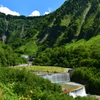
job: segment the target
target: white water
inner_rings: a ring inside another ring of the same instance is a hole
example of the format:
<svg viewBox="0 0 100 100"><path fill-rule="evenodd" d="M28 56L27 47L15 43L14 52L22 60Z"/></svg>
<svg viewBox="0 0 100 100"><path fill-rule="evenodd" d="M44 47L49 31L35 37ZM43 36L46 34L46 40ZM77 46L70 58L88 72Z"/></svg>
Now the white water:
<svg viewBox="0 0 100 100"><path fill-rule="evenodd" d="M68 93L68 95L75 97L74 98L78 96L79 96L83 97L87 95L85 89L84 85L83 87L81 87Z"/></svg>
<svg viewBox="0 0 100 100"><path fill-rule="evenodd" d="M81 96L82 97L87 95L85 89L84 85L83 87L82 84L77 83L73 82L70 82L70 77L69 73L59 73L55 74L38 74L38 76L45 78L43 79L48 79L53 83L58 83L63 82L61 83L69 85L73 85L80 88L74 89L73 87L73 90L68 93L67 94L74 97L74 98L78 96ZM68 83L63 83L66 82Z"/></svg>
<svg viewBox="0 0 100 100"><path fill-rule="evenodd" d="M64 82L68 81L69 83L70 79L69 73L58 73L56 74L41 74L38 76L45 78L45 79L49 79L52 83Z"/></svg>

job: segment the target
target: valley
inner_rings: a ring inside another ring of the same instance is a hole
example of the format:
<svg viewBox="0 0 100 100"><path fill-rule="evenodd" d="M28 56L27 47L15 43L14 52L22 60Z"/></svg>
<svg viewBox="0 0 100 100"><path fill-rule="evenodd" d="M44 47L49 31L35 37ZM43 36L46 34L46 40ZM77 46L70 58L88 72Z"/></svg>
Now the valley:
<svg viewBox="0 0 100 100"><path fill-rule="evenodd" d="M85 85L86 91L87 94L96 95L100 96L100 0L66 0L63 5L51 13L47 15L39 16L33 16L35 17L29 16L27 17L23 15L19 16L7 15L0 12L0 99L3 100L14 100L28 100L96 100L99 98L91 97L78 97L74 98L70 95L62 94L62 89L60 85L43 78L35 74L45 74L51 79L54 77L63 76L65 80L68 72L67 68L75 69L70 72L70 81L73 82L79 83L83 86ZM76 94L78 93L75 91L68 94ZM31 57L31 60L25 58L25 56ZM52 81L57 81L56 78ZM83 87L81 92L85 89ZM61 75L62 72L65 75ZM62 86L66 86L64 83ZM74 90L70 89L67 91ZM27 62L31 61L31 63ZM35 73L30 72L36 72Z"/></svg>

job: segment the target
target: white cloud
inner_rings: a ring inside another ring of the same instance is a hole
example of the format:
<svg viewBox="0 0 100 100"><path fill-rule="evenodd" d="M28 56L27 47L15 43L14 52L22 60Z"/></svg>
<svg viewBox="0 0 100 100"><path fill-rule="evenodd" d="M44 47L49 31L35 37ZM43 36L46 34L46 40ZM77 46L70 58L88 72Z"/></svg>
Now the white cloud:
<svg viewBox="0 0 100 100"><path fill-rule="evenodd" d="M49 6L48 10L50 11L44 13L44 15L46 15L50 13L51 12L51 8Z"/></svg>
<svg viewBox="0 0 100 100"><path fill-rule="evenodd" d="M40 12L35 10L35 11L32 12L31 15L28 16L40 16Z"/></svg>
<svg viewBox="0 0 100 100"><path fill-rule="evenodd" d="M45 12L44 15L50 14L49 13L49 12Z"/></svg>
<svg viewBox="0 0 100 100"><path fill-rule="evenodd" d="M0 5L0 12L5 13L7 16L8 14L13 15L20 16L20 14L19 13L15 11L11 11L9 8L5 7L2 5Z"/></svg>

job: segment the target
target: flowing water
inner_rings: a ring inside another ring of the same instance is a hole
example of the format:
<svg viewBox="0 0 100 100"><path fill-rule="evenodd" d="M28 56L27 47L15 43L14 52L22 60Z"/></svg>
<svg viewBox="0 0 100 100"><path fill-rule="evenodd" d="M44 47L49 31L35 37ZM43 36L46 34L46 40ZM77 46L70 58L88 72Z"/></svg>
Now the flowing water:
<svg viewBox="0 0 100 100"><path fill-rule="evenodd" d="M65 82L68 81L69 83L70 79L69 73L58 73L56 74L40 74L39 76L44 78L47 79L48 79L53 83Z"/></svg>
<svg viewBox="0 0 100 100"><path fill-rule="evenodd" d="M74 98L78 96L81 96L82 97L87 95L85 90L85 86L84 86L81 84L73 82L70 82L70 74L68 73L62 73L50 74L46 73L48 74L38 74L38 76L43 77L45 79L49 79L52 83L56 83L60 85L61 85L62 89L65 93L63 94L67 94L74 97Z"/></svg>
<svg viewBox="0 0 100 100"><path fill-rule="evenodd" d="M69 95L74 97L74 98L78 96L81 96L82 97L87 95L85 89L84 85L83 87L78 88L68 93Z"/></svg>

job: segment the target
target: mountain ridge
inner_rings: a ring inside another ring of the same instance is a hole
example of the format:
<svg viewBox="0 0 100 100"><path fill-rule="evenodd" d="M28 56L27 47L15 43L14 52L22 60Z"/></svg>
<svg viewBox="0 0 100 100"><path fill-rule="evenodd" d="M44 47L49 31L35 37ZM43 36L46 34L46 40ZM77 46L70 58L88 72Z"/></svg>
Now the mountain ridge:
<svg viewBox="0 0 100 100"><path fill-rule="evenodd" d="M15 16L10 15L6 15L2 13L0 13L0 39L1 39L3 43L11 44L14 49L16 48L18 52L23 52L21 53L27 52L24 50L28 47L25 47L26 43L32 41L38 46L36 47L41 47L43 51L44 50L48 47L55 47L63 45L67 43L72 43L81 39L85 39L87 40L99 34L100 34L99 30L100 30L99 24L100 20L99 21L100 9L100 0L85 0L87 1L81 0L68 0L64 2L64 4L55 11L50 14L44 16L36 17ZM24 46L23 51L22 48L21 50L22 46ZM30 53L30 50L29 51Z"/></svg>

